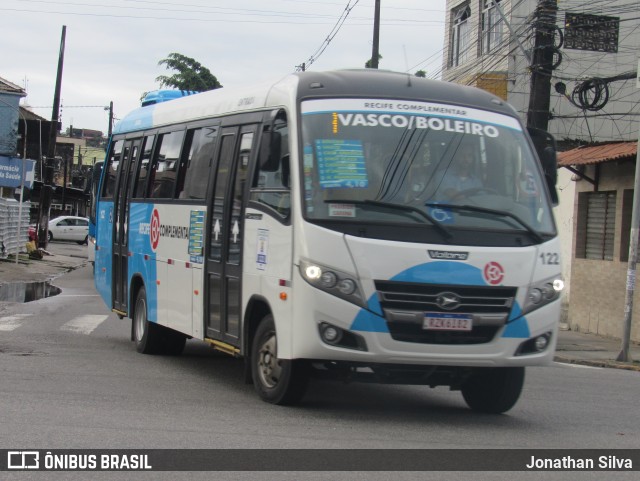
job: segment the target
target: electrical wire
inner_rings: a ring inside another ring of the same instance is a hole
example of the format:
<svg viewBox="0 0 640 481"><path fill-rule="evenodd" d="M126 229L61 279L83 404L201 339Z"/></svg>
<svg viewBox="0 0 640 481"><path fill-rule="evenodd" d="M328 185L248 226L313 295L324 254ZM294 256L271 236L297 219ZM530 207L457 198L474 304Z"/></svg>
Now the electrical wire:
<svg viewBox="0 0 640 481"><path fill-rule="evenodd" d="M322 43L309 58L306 62L296 66L296 71L304 70L314 63L322 54L340 30L352 10L359 2L358 0L351 6L351 0L349 0L344 10L336 22L334 26Z"/></svg>

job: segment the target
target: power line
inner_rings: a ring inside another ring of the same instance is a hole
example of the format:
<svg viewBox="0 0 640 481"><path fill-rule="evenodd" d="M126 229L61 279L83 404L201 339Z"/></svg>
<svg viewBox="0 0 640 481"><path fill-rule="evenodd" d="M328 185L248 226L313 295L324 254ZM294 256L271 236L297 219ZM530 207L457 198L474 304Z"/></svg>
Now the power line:
<svg viewBox="0 0 640 481"><path fill-rule="evenodd" d="M348 3L332 29L318 49L310 56L306 63L296 66L296 70L304 70L318 59L326 49L330 43L340 30L352 9L360 2L357 0L351 7L351 0L348 0Z"/></svg>
<svg viewBox="0 0 640 481"><path fill-rule="evenodd" d="M89 8L94 11L85 12L73 11L68 12L44 10L8 8L2 8L1 10L15 11L33 13L47 13L86 16L143 19L189 21L252 23L267 23L300 24L300 22L276 21L262 21L249 19L245 17L273 17L311 19L323 19L331 20L333 16L324 14L288 11L209 6L196 4L179 4L171 2L158 2L146 0L124 0L139 3L148 3L157 7L153 8L140 6L130 6L103 4L91 4L80 2L63 2L48 0L21 0L19 1L62 7L67 6L75 8L82 7ZM111 13L118 10L125 10L163 12L186 14L212 14L230 16L242 16L242 19L228 19L186 18L171 16L143 15L131 15ZM390 21L416 25L441 24L445 21L419 20L415 18L387 18L384 25L391 25ZM367 17L351 17L355 20L359 20L367 22L358 25L370 25L371 19ZM175 6L179 9L160 8L156 5ZM95 9L107 8L109 13L95 12ZM309 22L305 24L320 25L328 22Z"/></svg>

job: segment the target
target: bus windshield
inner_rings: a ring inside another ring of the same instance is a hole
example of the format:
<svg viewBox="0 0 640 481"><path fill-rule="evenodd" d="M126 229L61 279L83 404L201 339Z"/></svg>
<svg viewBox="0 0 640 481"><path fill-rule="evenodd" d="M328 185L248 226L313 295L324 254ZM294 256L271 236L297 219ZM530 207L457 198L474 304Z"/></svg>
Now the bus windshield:
<svg viewBox="0 0 640 481"><path fill-rule="evenodd" d="M510 230L527 231L538 240L544 235L555 235L552 215L541 171L517 119L492 112L435 103L372 99L323 99L302 101L302 161L305 217L312 221L344 219L354 223L439 223L446 229Z"/></svg>

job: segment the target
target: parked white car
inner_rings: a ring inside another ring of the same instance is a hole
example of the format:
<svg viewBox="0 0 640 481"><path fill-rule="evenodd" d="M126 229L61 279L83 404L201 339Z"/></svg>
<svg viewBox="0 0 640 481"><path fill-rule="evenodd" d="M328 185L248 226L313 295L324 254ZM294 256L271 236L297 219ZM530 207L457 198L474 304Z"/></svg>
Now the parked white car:
<svg viewBox="0 0 640 481"><path fill-rule="evenodd" d="M62 216L57 218L50 220L48 226L48 238L49 242L53 240L66 240L75 241L79 244L83 244L87 243L88 237L89 222L88 218L73 216Z"/></svg>

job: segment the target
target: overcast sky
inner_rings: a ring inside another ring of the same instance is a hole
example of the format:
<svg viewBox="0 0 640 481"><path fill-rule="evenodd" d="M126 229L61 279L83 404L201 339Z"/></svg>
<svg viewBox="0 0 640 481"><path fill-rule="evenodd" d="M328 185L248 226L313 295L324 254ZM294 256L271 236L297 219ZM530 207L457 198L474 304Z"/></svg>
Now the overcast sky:
<svg viewBox="0 0 640 481"><path fill-rule="evenodd" d="M254 79L275 79L294 71L296 66L306 62L310 71L360 67L371 57L373 28L374 0L226 0L70 0L0 0L3 45L0 60L0 77L27 89L28 95L22 102L32 106L35 113L47 119L51 118L62 26L66 24L66 41L61 95L63 132L70 126L107 131L108 112L103 109L113 100L115 117L120 118L136 107L143 92L159 88L156 76L173 73L157 63L173 51L196 59L211 71L224 87L250 83ZM445 0L381 0L380 68L413 73L421 69L436 75L440 71L443 42ZM347 6L352 8L344 21Z"/></svg>

